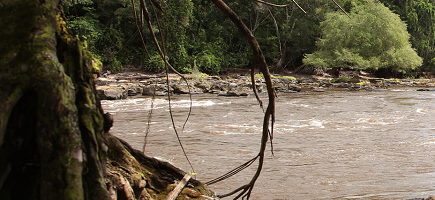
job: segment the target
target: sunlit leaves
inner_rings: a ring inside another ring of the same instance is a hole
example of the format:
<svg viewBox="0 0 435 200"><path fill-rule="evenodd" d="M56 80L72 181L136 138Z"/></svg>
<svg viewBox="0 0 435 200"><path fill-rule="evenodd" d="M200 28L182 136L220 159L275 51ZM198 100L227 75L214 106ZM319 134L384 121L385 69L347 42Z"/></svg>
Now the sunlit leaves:
<svg viewBox="0 0 435 200"><path fill-rule="evenodd" d="M435 63L432 61L435 56L435 33L434 29L435 25L435 8L434 1L430 0L380 0L384 3L392 10L396 13L399 14L402 19L407 22L408 26L408 31L411 35L411 41L414 47L417 51L420 56L424 58L424 63L423 69L428 70L435 70Z"/></svg>
<svg viewBox="0 0 435 200"><path fill-rule="evenodd" d="M306 55L304 62L305 64L320 67L339 67L363 69L368 69L389 68L396 71L400 71L408 69L413 69L421 65L422 60L411 47L409 40L409 35L406 29L406 24L400 20L399 16L393 13L381 3L376 3L372 0L368 0L363 4L354 6L350 14L352 19L339 12L333 12L326 15L326 20L321 22L321 26L323 37L317 41L317 45L320 50L312 54Z"/></svg>

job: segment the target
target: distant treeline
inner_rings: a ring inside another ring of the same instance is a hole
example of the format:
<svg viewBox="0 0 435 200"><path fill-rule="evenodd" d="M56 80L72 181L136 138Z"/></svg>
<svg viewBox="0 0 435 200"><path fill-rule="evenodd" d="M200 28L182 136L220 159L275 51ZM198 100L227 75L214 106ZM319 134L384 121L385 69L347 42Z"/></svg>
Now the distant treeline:
<svg viewBox="0 0 435 200"><path fill-rule="evenodd" d="M353 69L384 70L411 74L417 70L435 71L434 26L435 12L434 3L429 0L336 0L352 19L348 17L332 0L309 0L297 1L306 14L294 4L292 0L268 0L267 2L278 5L289 5L284 7L273 6L251 0L237 1L225 1L239 16L254 34L262 49L269 66L274 70L287 69L294 69L304 66L319 68L331 68L336 67ZM249 66L252 56L249 45L233 24L210 0L157 0L164 12L153 8L154 4L145 0L157 38L161 43L160 32L164 37L164 44L168 62L181 72L191 72L195 64L202 73L217 74L224 69L233 69ZM137 31L132 1L126 0L63 0L63 8L70 28L79 37L87 41L89 48L103 63L107 70L121 70L122 66L129 65L140 66L147 71L162 71L164 65L151 39L149 30L144 26L141 31L146 47L145 51L139 33L130 41ZM140 0L133 0L137 13L139 13ZM335 42L338 49L331 48L332 43L324 43L328 40ZM395 33L392 37L378 27L385 27L385 31ZM369 10L377 10L383 14L375 15ZM393 20L387 20L382 17L398 16ZM159 20L160 28L155 20ZM373 28L377 34L371 33Z"/></svg>

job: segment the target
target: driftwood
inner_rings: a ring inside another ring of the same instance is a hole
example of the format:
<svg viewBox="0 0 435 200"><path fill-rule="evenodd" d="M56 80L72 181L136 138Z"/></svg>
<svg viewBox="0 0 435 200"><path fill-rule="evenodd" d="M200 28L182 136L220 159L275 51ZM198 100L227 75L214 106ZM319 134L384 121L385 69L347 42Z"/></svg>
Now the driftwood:
<svg viewBox="0 0 435 200"><path fill-rule="evenodd" d="M174 190L171 191L168 195L166 199L167 200L173 200L177 198L181 191L185 186L187 183L191 178L192 177L188 174L186 174L183 178L174 189Z"/></svg>

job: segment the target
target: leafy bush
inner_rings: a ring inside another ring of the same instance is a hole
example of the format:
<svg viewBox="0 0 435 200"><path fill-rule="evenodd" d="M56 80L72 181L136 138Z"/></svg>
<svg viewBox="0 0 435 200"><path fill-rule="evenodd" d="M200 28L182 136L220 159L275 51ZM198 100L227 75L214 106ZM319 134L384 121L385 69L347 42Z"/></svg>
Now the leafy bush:
<svg viewBox="0 0 435 200"><path fill-rule="evenodd" d="M143 68L148 71L155 72L160 72L164 69L165 65L164 61L163 60L160 55L156 54L151 56L151 59L146 60L144 63L144 64Z"/></svg>
<svg viewBox="0 0 435 200"><path fill-rule="evenodd" d="M112 60L106 65L107 69L109 69L111 71L119 71L123 70L123 68L122 63L115 58L112 59L114 60Z"/></svg>
<svg viewBox="0 0 435 200"><path fill-rule="evenodd" d="M400 20L399 16L393 13L381 3L370 0L365 0L364 4L354 6L350 14L352 19L341 13L337 12L333 12L326 15L326 20L321 22L321 26L323 37L316 42L320 50L306 56L303 62L307 65L318 67L341 67L355 69L368 69L377 70L381 68L386 68L396 72L404 72L407 70L414 69L422 64L422 60L412 48L409 42L410 36L406 29L406 24Z"/></svg>
<svg viewBox="0 0 435 200"><path fill-rule="evenodd" d="M221 69L221 59L210 53L204 52L197 57L196 62L197 66L199 67L200 71L209 74L219 74L219 73Z"/></svg>

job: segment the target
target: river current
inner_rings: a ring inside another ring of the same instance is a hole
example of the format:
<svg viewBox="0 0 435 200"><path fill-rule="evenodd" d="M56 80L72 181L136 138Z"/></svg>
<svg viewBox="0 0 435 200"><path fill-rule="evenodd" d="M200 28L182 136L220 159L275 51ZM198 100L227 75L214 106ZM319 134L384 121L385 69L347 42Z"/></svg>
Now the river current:
<svg viewBox="0 0 435 200"><path fill-rule="evenodd" d="M407 199L435 195L435 92L426 92L416 91L417 88L401 88L370 92L350 92L340 91L278 94L276 106L276 121L274 129L273 153L269 142L263 171L254 188L251 199ZM188 95L173 96L171 102L174 119L181 141L199 180L205 182L222 175L256 156L260 146L263 113L254 97L219 97L210 94L192 95L193 101L192 113L183 131L181 129L188 112L190 103ZM140 96L123 100L101 101L105 112L110 112L114 117L115 122L110 132L128 142L135 148L142 150L152 98ZM169 162L185 171L190 171L191 169L183 154L170 121L168 102L164 96L153 100L154 107L147 140L146 154ZM256 171L255 164L235 176L209 187L219 194L227 193L247 183Z"/></svg>

